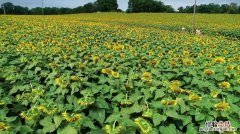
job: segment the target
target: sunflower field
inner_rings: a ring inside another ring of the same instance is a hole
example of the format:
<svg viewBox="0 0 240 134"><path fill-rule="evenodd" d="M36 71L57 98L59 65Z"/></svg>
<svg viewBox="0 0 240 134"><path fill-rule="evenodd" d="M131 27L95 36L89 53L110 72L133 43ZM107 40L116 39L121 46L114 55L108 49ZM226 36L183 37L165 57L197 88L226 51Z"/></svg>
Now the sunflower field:
<svg viewBox="0 0 240 134"><path fill-rule="evenodd" d="M240 132L240 22L240 15L209 15L203 14L197 15L197 28L203 31L201 35L191 35L191 15L183 14L149 14L94 13L90 14L43 16L0 16L0 134L43 134L47 133L72 134L197 134L206 121L230 121L232 127L238 128L237 133ZM181 31L182 27L186 27L186 31Z"/></svg>

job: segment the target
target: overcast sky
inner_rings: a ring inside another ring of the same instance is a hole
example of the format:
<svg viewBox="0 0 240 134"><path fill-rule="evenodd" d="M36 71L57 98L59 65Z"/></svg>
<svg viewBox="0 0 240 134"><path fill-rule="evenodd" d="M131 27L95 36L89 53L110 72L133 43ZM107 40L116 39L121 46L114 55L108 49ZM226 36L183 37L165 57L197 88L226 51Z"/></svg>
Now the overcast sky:
<svg viewBox="0 0 240 134"><path fill-rule="evenodd" d="M89 2L93 2L97 0L44 0L44 5L48 7L68 7L73 8L78 6L83 5ZM14 5L18 5L25 6L31 8L39 6L41 6L41 0L0 0L0 3L9 2L13 3ZM176 9L181 6L193 5L194 1L195 0L161 0L167 5L171 5ZM240 4L240 0L198 0L198 4L202 4L213 3L221 4L234 2ZM128 0L118 0L119 8L123 10L126 10L128 6Z"/></svg>

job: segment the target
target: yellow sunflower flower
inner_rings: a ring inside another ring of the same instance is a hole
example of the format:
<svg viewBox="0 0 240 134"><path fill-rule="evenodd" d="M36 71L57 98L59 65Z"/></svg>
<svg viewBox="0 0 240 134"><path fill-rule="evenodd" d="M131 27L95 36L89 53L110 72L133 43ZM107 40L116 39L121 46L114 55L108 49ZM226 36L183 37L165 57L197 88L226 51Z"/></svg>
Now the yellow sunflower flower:
<svg viewBox="0 0 240 134"><path fill-rule="evenodd" d="M218 57L214 59L214 62L223 64L223 63L227 62L226 61L224 57Z"/></svg>
<svg viewBox="0 0 240 134"><path fill-rule="evenodd" d="M190 101L197 101L202 99L203 98L197 95L193 95L195 94L191 95L188 97Z"/></svg>
<svg viewBox="0 0 240 134"><path fill-rule="evenodd" d="M225 82L225 81L221 83L220 82L219 86L224 89L229 89L231 85L229 82Z"/></svg>
<svg viewBox="0 0 240 134"><path fill-rule="evenodd" d="M229 65L228 67L227 65L227 70L230 71L234 69L234 66L233 65Z"/></svg>
<svg viewBox="0 0 240 134"><path fill-rule="evenodd" d="M138 119L137 117L134 121L135 123L140 129L143 134L149 134L152 130L152 128L151 125L147 122L148 121L140 117Z"/></svg>
<svg viewBox="0 0 240 134"><path fill-rule="evenodd" d="M71 80L76 81L80 80L80 78L79 77L74 75L75 76L71 76Z"/></svg>
<svg viewBox="0 0 240 134"><path fill-rule="evenodd" d="M160 102L164 105L175 105L173 106L177 105L177 100L163 100Z"/></svg>
<svg viewBox="0 0 240 134"><path fill-rule="evenodd" d="M206 69L205 71L204 69L204 74L209 75L209 76L215 74L215 71L210 69Z"/></svg>
<svg viewBox="0 0 240 134"><path fill-rule="evenodd" d="M119 76L120 76L118 72L112 71L111 74L114 78L119 78Z"/></svg>
<svg viewBox="0 0 240 134"><path fill-rule="evenodd" d="M82 115L80 114L72 114L70 117L69 114L67 112L63 112L65 113L62 113L62 117L68 122L76 122L81 121Z"/></svg>
<svg viewBox="0 0 240 134"><path fill-rule="evenodd" d="M10 127L6 124L2 122L0 122L0 129L1 131L8 130Z"/></svg>
<svg viewBox="0 0 240 134"><path fill-rule="evenodd" d="M219 94L219 93L215 91L212 91L210 95L212 96L210 97L217 98Z"/></svg>
<svg viewBox="0 0 240 134"><path fill-rule="evenodd" d="M225 101L226 100L222 100L224 101L217 104L214 105L214 107L217 111L218 110L224 111L230 109L230 104L226 102Z"/></svg>
<svg viewBox="0 0 240 134"><path fill-rule="evenodd" d="M184 65L192 65L193 63L194 62L190 59L184 59L183 61Z"/></svg>

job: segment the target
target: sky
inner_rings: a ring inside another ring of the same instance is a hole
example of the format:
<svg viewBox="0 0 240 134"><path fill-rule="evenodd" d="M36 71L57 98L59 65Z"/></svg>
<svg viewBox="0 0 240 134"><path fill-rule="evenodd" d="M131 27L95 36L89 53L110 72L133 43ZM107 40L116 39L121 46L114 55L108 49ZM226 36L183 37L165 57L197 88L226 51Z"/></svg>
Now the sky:
<svg viewBox="0 0 240 134"><path fill-rule="evenodd" d="M44 6L49 7L67 7L74 8L85 4L89 2L93 2L97 0L44 0ZM14 5L18 5L31 8L38 7L42 6L41 5L41 0L0 0L0 5L1 3L10 2L14 4ZM164 5L171 5L176 9L182 6L184 7L188 5L193 5L194 1L195 0L160 0L166 4ZM198 0L197 4L202 4L215 3L219 4L232 3L232 2L240 4L240 0ZM119 8L125 11L128 7L128 0L118 0L118 2Z"/></svg>

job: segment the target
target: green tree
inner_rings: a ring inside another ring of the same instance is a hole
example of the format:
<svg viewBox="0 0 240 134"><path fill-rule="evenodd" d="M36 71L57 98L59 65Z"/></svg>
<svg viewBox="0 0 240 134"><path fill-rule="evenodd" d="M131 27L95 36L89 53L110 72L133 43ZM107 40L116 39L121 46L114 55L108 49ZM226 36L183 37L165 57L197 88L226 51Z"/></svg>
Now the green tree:
<svg viewBox="0 0 240 134"><path fill-rule="evenodd" d="M179 7L178 10L179 13L184 13L184 8L183 7Z"/></svg>
<svg viewBox="0 0 240 134"><path fill-rule="evenodd" d="M231 3L230 5L230 9L229 13L231 14L235 14L238 13L238 7L237 3Z"/></svg>
<svg viewBox="0 0 240 134"><path fill-rule="evenodd" d="M15 6L14 5L13 12L11 13L21 15L27 15L29 13L29 9L27 7Z"/></svg>
<svg viewBox="0 0 240 134"><path fill-rule="evenodd" d="M129 0L128 4L128 8L127 12L136 12L134 13L141 12L174 12L174 9L170 6L169 5L165 6L163 2L154 0Z"/></svg>
<svg viewBox="0 0 240 134"><path fill-rule="evenodd" d="M4 3L5 10L6 14L13 14L14 12L14 5L12 3L8 2L6 3ZM3 8L3 3L2 6Z"/></svg>
<svg viewBox="0 0 240 134"><path fill-rule="evenodd" d="M97 0L96 2L97 10L103 12L117 11L118 7L118 5L117 0Z"/></svg>
<svg viewBox="0 0 240 134"><path fill-rule="evenodd" d="M41 15L42 13L42 8L40 7L35 7L37 8L33 8L30 10L31 14L36 15Z"/></svg>
<svg viewBox="0 0 240 134"><path fill-rule="evenodd" d="M2 8L0 6L0 14L4 14L4 12Z"/></svg>
<svg viewBox="0 0 240 134"><path fill-rule="evenodd" d="M94 3L88 3L84 5L82 9L83 12L86 13L90 13L98 11L96 9L96 4Z"/></svg>

